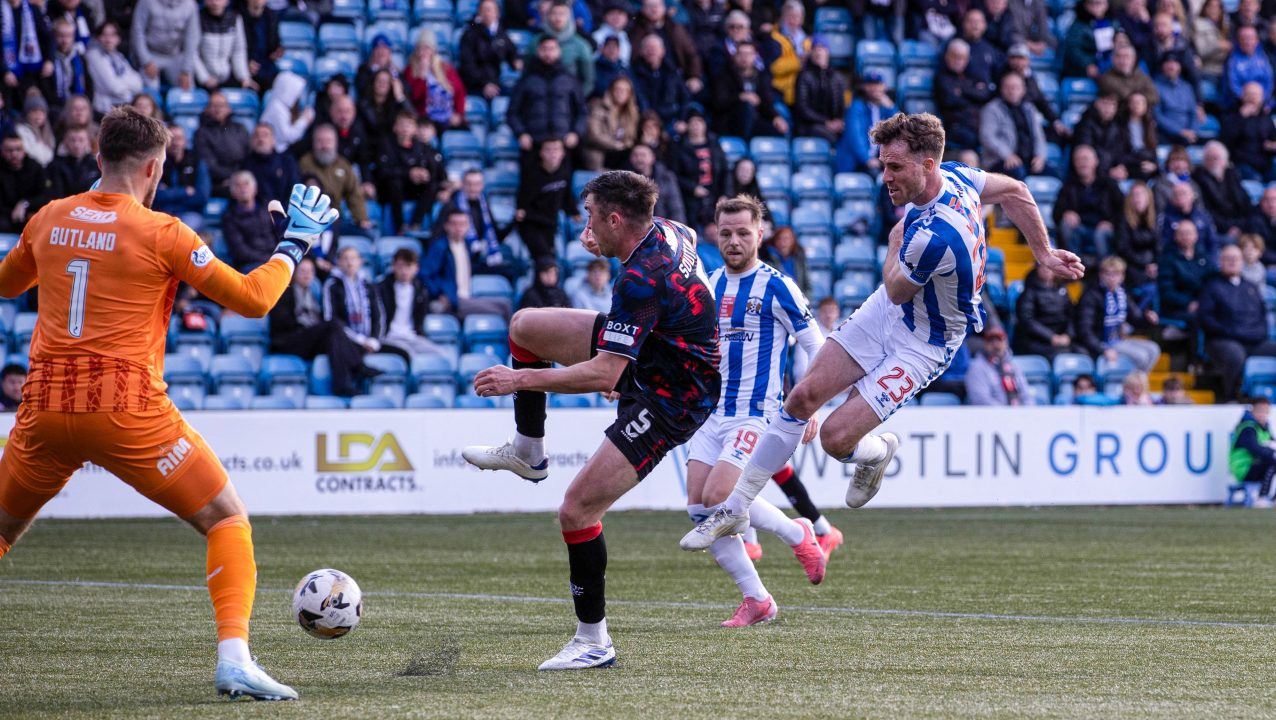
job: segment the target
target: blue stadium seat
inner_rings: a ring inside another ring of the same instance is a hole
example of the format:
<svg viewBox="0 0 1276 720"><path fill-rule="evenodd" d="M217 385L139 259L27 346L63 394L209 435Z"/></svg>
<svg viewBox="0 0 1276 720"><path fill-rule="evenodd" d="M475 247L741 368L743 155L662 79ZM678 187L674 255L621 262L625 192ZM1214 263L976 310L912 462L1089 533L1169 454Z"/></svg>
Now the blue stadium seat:
<svg viewBox="0 0 1276 720"><path fill-rule="evenodd" d="M314 27L306 22L287 20L279 23L279 35L281 45L287 49L305 49L314 48L316 41L316 33Z"/></svg>
<svg viewBox="0 0 1276 720"><path fill-rule="evenodd" d="M490 116L490 109L488 101L483 96L467 95L465 106L465 120L472 128L476 125L485 127L489 124Z"/></svg>
<svg viewBox="0 0 1276 720"><path fill-rule="evenodd" d="M1034 53L1030 54L1030 65L1034 74L1044 74L1056 68L1058 59L1055 49L1047 46L1040 55Z"/></svg>
<svg viewBox="0 0 1276 720"><path fill-rule="evenodd" d="M479 0L457 0L454 18L457 23L462 25L471 21L476 14L479 4Z"/></svg>
<svg viewBox="0 0 1276 720"><path fill-rule="evenodd" d="M412 0L369 0L367 8L367 15L370 20L377 20L394 19L405 20L412 10Z"/></svg>
<svg viewBox="0 0 1276 720"><path fill-rule="evenodd" d="M502 316L493 314L472 314L465 319L463 334L466 348L472 348L477 344L499 342L505 341L508 336L508 325Z"/></svg>
<svg viewBox="0 0 1276 720"><path fill-rule="evenodd" d="M488 409L495 408L496 404L492 397L481 397L469 394L455 396L454 408L469 409Z"/></svg>
<svg viewBox="0 0 1276 720"><path fill-rule="evenodd" d="M834 191L839 201L852 200L863 200L872 201L875 195L875 182L872 177L864 173L855 173L838 173L834 178Z"/></svg>
<svg viewBox="0 0 1276 720"><path fill-rule="evenodd" d="M467 388L472 386L475 375L482 370L501 363L501 359L487 353L465 353L459 358L457 374L457 381L460 386Z"/></svg>
<svg viewBox="0 0 1276 720"><path fill-rule="evenodd" d="M405 383L379 382L382 378L374 378L369 388L368 395L385 398L391 402L394 408L403 408L407 394L407 387Z"/></svg>
<svg viewBox="0 0 1276 720"><path fill-rule="evenodd" d="M390 41L392 50L396 52L405 52L409 45L409 31L405 21L393 19L382 19L367 25L363 31L363 52L365 56L370 50L374 39L380 35L384 35ZM449 32L441 34L436 33L441 48L447 43L450 36L450 25Z"/></svg>
<svg viewBox="0 0 1276 720"><path fill-rule="evenodd" d="M791 151L790 141L786 138L779 137L757 136L750 141L749 148L751 158L759 165L770 163L786 165L790 163Z"/></svg>
<svg viewBox="0 0 1276 720"><path fill-rule="evenodd" d="M365 261L370 261L374 258L376 253L374 241L368 237L357 235L343 234L338 243L337 252L347 247L353 246L358 249L359 253L364 257ZM334 252L334 256L338 253Z"/></svg>
<svg viewBox="0 0 1276 720"><path fill-rule="evenodd" d="M1258 205L1265 190L1265 186L1261 181L1255 180L1242 180L1241 184L1254 205Z"/></svg>
<svg viewBox="0 0 1276 720"><path fill-rule="evenodd" d="M454 379L450 379L446 384L440 383L434 383L422 386L418 390L417 395L427 396L435 398L445 407L452 407L457 393L457 388Z"/></svg>
<svg viewBox="0 0 1276 720"><path fill-rule="evenodd" d="M1245 362L1242 379L1242 391L1247 394L1251 393L1254 388L1260 385L1276 385L1276 358L1260 356L1249 357Z"/></svg>
<svg viewBox="0 0 1276 720"><path fill-rule="evenodd" d="M15 233L0 233L0 257L6 255L10 252L20 239L20 235Z"/></svg>
<svg viewBox="0 0 1276 720"><path fill-rule="evenodd" d="M552 393L548 395L548 406L552 408L585 408L592 407L592 403L589 397L583 395Z"/></svg>
<svg viewBox="0 0 1276 720"><path fill-rule="evenodd" d="M185 132L187 149L193 149L195 136L200 124L200 119L198 115L176 115L172 118L174 123L182 127Z"/></svg>
<svg viewBox="0 0 1276 720"><path fill-rule="evenodd" d="M388 270L395 252L402 248L408 248L420 255L422 251L421 242L414 238L402 236L382 236L375 241L374 246L379 265L384 270Z"/></svg>
<svg viewBox="0 0 1276 720"><path fill-rule="evenodd" d="M232 114L251 117L255 122L260 111L260 102L256 92L245 88L227 87L220 90L231 106Z"/></svg>
<svg viewBox="0 0 1276 720"><path fill-rule="evenodd" d="M1052 376L1050 362L1044 357L1037 355L1017 355L1012 357L1014 363L1023 373L1026 381L1030 384L1037 384L1042 383L1049 385Z"/></svg>
<svg viewBox="0 0 1276 720"><path fill-rule="evenodd" d="M392 409L399 407L392 398L381 395L358 395L350 399L350 409L369 410Z"/></svg>
<svg viewBox="0 0 1276 720"><path fill-rule="evenodd" d="M834 265L839 272L844 272L848 270L865 270L876 272L877 268L875 253L873 246L860 242L843 242L836 247L834 254Z"/></svg>
<svg viewBox="0 0 1276 720"><path fill-rule="evenodd" d="M1098 91L1097 84L1089 78L1066 78L1061 83L1060 105L1065 108L1080 107L1088 106L1097 97Z"/></svg>
<svg viewBox="0 0 1276 720"><path fill-rule="evenodd" d="M295 399L291 397L282 395L266 396L252 397L249 402L249 408L255 410L295 410L301 407L299 399Z"/></svg>
<svg viewBox="0 0 1276 720"><path fill-rule="evenodd" d="M244 410L246 406L245 400L237 396L221 395L209 395L204 400L203 409L207 411L235 411Z"/></svg>
<svg viewBox="0 0 1276 720"><path fill-rule="evenodd" d="M311 73L311 69L314 63L314 54L298 50L291 50L288 54L275 61L276 65L276 69L280 72L292 72L303 77L310 77Z"/></svg>
<svg viewBox="0 0 1276 720"><path fill-rule="evenodd" d="M226 313L221 319L219 326L219 334L224 343L228 344L235 341L246 340L268 342L269 338L269 326L266 318L249 318L237 315Z"/></svg>
<svg viewBox="0 0 1276 720"><path fill-rule="evenodd" d="M409 409L437 409L450 407L451 403L445 401L439 396L432 394L415 393L407 396L404 406Z"/></svg>
<svg viewBox="0 0 1276 720"><path fill-rule="evenodd" d="M194 396L188 395L175 395L170 392L170 399L176 409L182 413L196 411L202 408L204 397L203 395L198 396L198 401Z"/></svg>
<svg viewBox="0 0 1276 720"><path fill-rule="evenodd" d="M579 198L586 184L591 180L601 174L601 171L577 170L572 173L572 191L575 196Z"/></svg>
<svg viewBox="0 0 1276 720"><path fill-rule="evenodd" d="M812 201L821 202L831 210L833 195L832 185L827 178L814 174L809 174L804 170L791 177L790 192L800 205L804 206Z"/></svg>
<svg viewBox="0 0 1276 720"><path fill-rule="evenodd" d="M1218 80L1212 77L1202 76L1199 80L1200 102L1208 106L1215 106L1219 105L1222 99L1222 94Z"/></svg>
<svg viewBox="0 0 1276 720"><path fill-rule="evenodd" d="M514 163L516 168L520 157L520 150L517 139L507 126L503 125L495 131L489 134L486 139L487 147L487 156L488 162L493 164L502 161Z"/></svg>
<svg viewBox="0 0 1276 720"><path fill-rule="evenodd" d="M773 197L781 196L787 200L790 192L792 178L787 165L767 164L758 167L755 178L765 199L769 200Z"/></svg>
<svg viewBox="0 0 1276 720"><path fill-rule="evenodd" d="M719 138L719 143L728 164L733 167L740 159L749 156L749 150L743 139L733 136L723 136Z"/></svg>
<svg viewBox="0 0 1276 720"><path fill-rule="evenodd" d="M236 355L217 355L212 358L209 374L220 395L227 386L246 386L252 388L252 395L256 392L258 377L258 372L246 358Z"/></svg>
<svg viewBox="0 0 1276 720"><path fill-rule="evenodd" d="M830 31L824 35L825 40L829 47L831 63L834 67L843 68L849 67L854 53L853 39L850 33Z"/></svg>
<svg viewBox="0 0 1276 720"><path fill-rule="evenodd" d="M309 378L309 392L311 396L325 396L332 395L332 376L330 360L327 355L317 355L311 363Z"/></svg>
<svg viewBox="0 0 1276 720"><path fill-rule="evenodd" d="M875 272L852 271L836 282L834 286L834 296L840 305L857 305L863 303L876 289L877 280Z"/></svg>
<svg viewBox="0 0 1276 720"><path fill-rule="evenodd" d="M955 394L946 392L931 391L923 393L920 397L919 402L921 406L960 406L962 403L960 397Z"/></svg>
<svg viewBox="0 0 1276 720"><path fill-rule="evenodd" d="M507 32L511 40L515 45L520 56L524 56L528 54L532 47L532 43L534 39L534 35L531 31L522 29L512 29Z"/></svg>
<svg viewBox="0 0 1276 720"><path fill-rule="evenodd" d="M865 235L870 234L876 226L878 213L875 203L870 200L850 200L842 203L834 215L834 222L839 230L859 235Z"/></svg>
<svg viewBox="0 0 1276 720"><path fill-rule="evenodd" d="M1094 362L1090 356L1077 353L1062 353L1055 356L1052 366L1052 370L1055 386L1072 382L1078 375L1087 374L1094 375L1095 370Z"/></svg>
<svg viewBox="0 0 1276 720"><path fill-rule="evenodd" d="M308 410L342 410L349 407L349 401L345 398L327 395L328 396L320 396L312 395L307 397L304 402L304 408Z"/></svg>
<svg viewBox="0 0 1276 720"><path fill-rule="evenodd" d="M443 133L441 147L443 154L449 161L456 160L470 159L482 161L484 154L483 146L476 134L467 130L450 130Z"/></svg>
<svg viewBox="0 0 1276 720"><path fill-rule="evenodd" d="M932 70L938 66L939 60L939 49L933 44L917 40L904 40L899 47L899 55L900 65L902 69L914 68Z"/></svg>
<svg viewBox="0 0 1276 720"><path fill-rule="evenodd" d="M413 356L410 367L410 373L414 384L419 387L434 384L450 384L454 383L456 371L456 363L451 356L435 354Z"/></svg>
<svg viewBox="0 0 1276 720"><path fill-rule="evenodd" d="M795 166L814 164L830 165L833 160L833 152L830 143L823 138L815 137L797 137L792 140L792 161Z"/></svg>
<svg viewBox="0 0 1276 720"><path fill-rule="evenodd" d="M412 16L412 21L416 23L429 21L438 22L451 22L454 16L454 12L452 0L415 0Z"/></svg>
<svg viewBox="0 0 1276 720"><path fill-rule="evenodd" d="M471 280L471 297L487 297L504 298L513 301L514 289L507 278L497 275L474 275Z"/></svg>
<svg viewBox="0 0 1276 720"><path fill-rule="evenodd" d="M1034 76L1043 95L1047 101L1057 112L1058 108L1058 99L1060 96L1060 87L1058 78L1054 73L1047 71L1034 71Z"/></svg>
<svg viewBox="0 0 1276 720"><path fill-rule="evenodd" d="M366 4L365 0L333 0L331 13L333 16L345 19L362 21L365 14Z"/></svg>
<svg viewBox="0 0 1276 720"><path fill-rule="evenodd" d="M175 355L170 354L165 356L164 363L164 381L171 386L180 385L196 385L201 388L205 388L206 380L206 373L203 365L198 359L185 355L179 354Z"/></svg>
<svg viewBox="0 0 1276 720"><path fill-rule="evenodd" d="M384 380L395 380L401 383L406 381L408 374L408 364L400 355L386 352L366 354L363 359L365 365L373 369L378 370L382 373L374 379L374 382Z"/></svg>
<svg viewBox="0 0 1276 720"><path fill-rule="evenodd" d="M851 29L851 15L849 10L843 7L824 6L816 9L814 16L814 29L817 34L836 33L849 33Z"/></svg>
<svg viewBox="0 0 1276 720"><path fill-rule="evenodd" d="M461 329L458 319L452 315L431 313L426 316L424 329L426 337L437 344L454 345L460 343Z"/></svg>
<svg viewBox="0 0 1276 720"><path fill-rule="evenodd" d="M906 99L910 98L929 99L933 96L934 71L929 69L913 68L906 70L899 75L897 82L897 91L901 97Z"/></svg>
<svg viewBox="0 0 1276 720"><path fill-rule="evenodd" d="M505 123L510 100L509 95L500 95L489 100L489 116L491 127L497 127Z"/></svg>
<svg viewBox="0 0 1276 720"><path fill-rule="evenodd" d="M14 344L19 346L29 343L34 332L37 322L37 313L31 312L21 312L14 317L12 334L14 339Z"/></svg>
<svg viewBox="0 0 1276 720"><path fill-rule="evenodd" d="M862 76L867 66L895 66L896 54L894 45L890 41L865 39L858 42L855 48L855 56L857 72Z"/></svg>
<svg viewBox="0 0 1276 720"><path fill-rule="evenodd" d="M331 22L320 25L318 32L318 52L325 53L335 51L359 51L361 47L358 30L353 24L342 22Z"/></svg>
<svg viewBox="0 0 1276 720"><path fill-rule="evenodd" d="M353 81L357 68L344 53L332 53L318 58L315 62L311 77L317 84L321 85L336 75L344 75L349 80Z"/></svg>
<svg viewBox="0 0 1276 720"><path fill-rule="evenodd" d="M166 110L171 115L193 115L198 116L205 109L210 95L206 90L197 87L190 90L184 90L176 87L169 90L165 99Z"/></svg>
<svg viewBox="0 0 1276 720"><path fill-rule="evenodd" d="M1137 369L1129 358L1119 355L1115 361L1109 361L1106 357L1101 355L1098 359L1096 367L1096 381L1100 386L1105 388L1111 383L1121 384L1125 377Z"/></svg>
<svg viewBox="0 0 1276 720"><path fill-rule="evenodd" d="M1032 175L1025 179L1029 191L1038 203L1046 202L1053 203L1057 198L1063 182L1056 177L1043 175Z"/></svg>
<svg viewBox="0 0 1276 720"><path fill-rule="evenodd" d="M826 229L832 222L831 214L815 207L799 206L793 210L789 223L800 236L806 231L813 229Z"/></svg>

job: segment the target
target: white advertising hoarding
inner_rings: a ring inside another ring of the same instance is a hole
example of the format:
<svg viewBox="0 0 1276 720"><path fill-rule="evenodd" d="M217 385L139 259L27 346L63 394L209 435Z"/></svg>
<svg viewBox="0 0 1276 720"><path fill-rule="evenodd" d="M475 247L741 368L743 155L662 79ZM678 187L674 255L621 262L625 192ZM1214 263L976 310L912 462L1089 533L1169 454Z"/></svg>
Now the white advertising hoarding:
<svg viewBox="0 0 1276 720"><path fill-rule="evenodd" d="M550 409L547 431L551 468L549 479L535 485L505 473L480 472L464 463L459 452L467 444L501 442L513 432L511 410L273 411L190 413L189 419L215 449L253 514L463 513L489 511L550 511L556 509L568 483L602 441L602 431L614 418L614 411ZM909 408L891 418L886 427L901 436L902 446L872 507L915 507L1066 504L1219 503L1225 496L1229 434L1241 414L1237 406L1153 408ZM165 512L96 466L87 466L43 509L44 517L159 516ZM680 447L616 508L684 509L685 453ZM793 460L818 505L840 508L851 469L822 453L817 442L800 448ZM0 416L0 432L7 433L14 416ZM782 495L772 486L768 495L782 503Z"/></svg>

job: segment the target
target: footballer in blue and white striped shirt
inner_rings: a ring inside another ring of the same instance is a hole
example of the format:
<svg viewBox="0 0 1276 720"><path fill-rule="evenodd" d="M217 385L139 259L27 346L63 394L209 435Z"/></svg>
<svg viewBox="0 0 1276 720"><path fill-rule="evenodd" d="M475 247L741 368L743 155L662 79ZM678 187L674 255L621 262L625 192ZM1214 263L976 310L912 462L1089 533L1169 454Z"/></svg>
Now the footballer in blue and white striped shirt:
<svg viewBox="0 0 1276 720"><path fill-rule="evenodd" d="M1051 247L1040 211L1024 183L957 163L940 163L947 139L941 121L929 113L895 115L876 124L869 133L879 149L883 182L894 205L906 207L905 217L891 231L881 285L857 311L832 334L761 439L724 506L683 537L681 545L686 550L706 549L718 538L744 530L752 503L771 476L789 460L816 412L826 402L850 386L850 397L827 417L820 432L823 449L843 462L857 465L845 499L850 507L861 507L875 495L900 441L892 433L870 433L942 373L969 330L980 331L984 319L978 303L987 253L982 204L1000 204L1007 218L1021 231L1039 266L1066 281L1081 279L1085 269L1077 255Z"/></svg>
<svg viewBox="0 0 1276 720"><path fill-rule="evenodd" d="M715 209L719 248L726 264L708 278L716 300L719 331L719 367L723 380L716 411L689 441L687 476L688 511L694 521L702 521L725 499L781 403L789 338L793 337L808 354L816 354L825 340L802 292L793 280L759 260L762 231L763 204L752 196L719 199ZM729 573L744 596L736 614L722 626L739 627L769 621L778 611L747 554L740 536L719 538L709 548L721 567ZM809 519L794 520L764 499L756 499L750 512L752 526L775 534L791 546L812 583L822 581L827 561ZM807 439L814 435L816 423L811 423Z"/></svg>

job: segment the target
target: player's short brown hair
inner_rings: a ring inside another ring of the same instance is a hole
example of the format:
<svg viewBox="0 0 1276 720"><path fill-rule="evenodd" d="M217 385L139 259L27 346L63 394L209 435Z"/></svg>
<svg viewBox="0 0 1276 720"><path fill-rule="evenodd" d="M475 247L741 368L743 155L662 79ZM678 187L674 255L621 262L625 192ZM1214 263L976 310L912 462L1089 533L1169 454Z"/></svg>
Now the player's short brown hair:
<svg viewBox="0 0 1276 720"><path fill-rule="evenodd" d="M746 194L740 194L733 197L722 197L716 203L714 211L714 223L718 222L722 214L744 212L749 213L751 221L755 223L760 222L764 215L765 207L760 199Z"/></svg>
<svg viewBox="0 0 1276 720"><path fill-rule="evenodd" d="M582 190L582 197L592 196L593 212L604 214L616 212L631 225L643 225L651 222L655 205L659 195L659 189L654 181L634 172L617 170L605 172L589 181Z"/></svg>
<svg viewBox="0 0 1276 720"><path fill-rule="evenodd" d="M129 105L120 105L108 112L101 122L99 138L99 153L105 163L114 164L147 160L165 150L170 142L170 132L161 121L141 113Z"/></svg>
<svg viewBox="0 0 1276 720"><path fill-rule="evenodd" d="M946 143L946 134L941 121L935 115L928 113L905 114L901 112L874 125L869 134L874 144L883 147L898 140L904 141L911 152L939 160L943 153Z"/></svg>

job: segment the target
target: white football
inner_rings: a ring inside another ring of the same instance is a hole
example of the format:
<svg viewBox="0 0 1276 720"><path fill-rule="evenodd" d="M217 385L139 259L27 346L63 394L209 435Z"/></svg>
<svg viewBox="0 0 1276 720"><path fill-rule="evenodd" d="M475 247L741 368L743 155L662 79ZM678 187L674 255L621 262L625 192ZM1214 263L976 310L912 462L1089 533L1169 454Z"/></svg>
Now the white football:
<svg viewBox="0 0 1276 720"><path fill-rule="evenodd" d="M362 593L354 579L342 572L332 569L321 569L310 573L301 580L293 595L292 612L301 628L314 637L322 639L334 639L345 635L360 622L362 611Z"/></svg>

